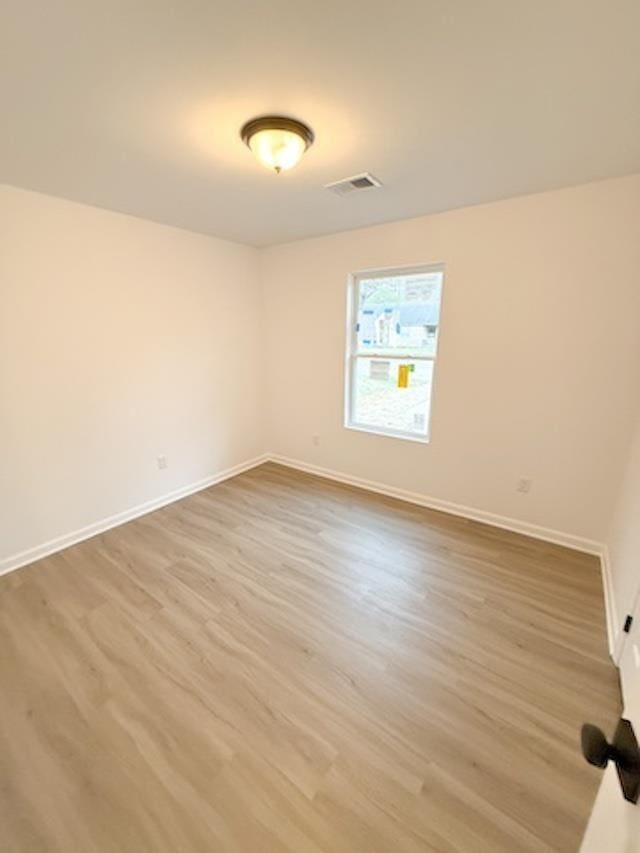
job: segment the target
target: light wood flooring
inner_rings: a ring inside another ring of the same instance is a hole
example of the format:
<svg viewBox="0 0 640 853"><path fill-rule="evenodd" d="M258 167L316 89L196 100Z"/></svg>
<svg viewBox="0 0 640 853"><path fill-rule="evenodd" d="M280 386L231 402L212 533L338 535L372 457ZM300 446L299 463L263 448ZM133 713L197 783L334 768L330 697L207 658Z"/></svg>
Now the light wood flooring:
<svg viewBox="0 0 640 853"><path fill-rule="evenodd" d="M0 850L76 853L198 853L202 851L403 853L407 851L576 851L601 776L579 756L579 726L585 719L611 730L619 712L617 675L607 656L601 584L596 558L267 464L0 579Z"/></svg>

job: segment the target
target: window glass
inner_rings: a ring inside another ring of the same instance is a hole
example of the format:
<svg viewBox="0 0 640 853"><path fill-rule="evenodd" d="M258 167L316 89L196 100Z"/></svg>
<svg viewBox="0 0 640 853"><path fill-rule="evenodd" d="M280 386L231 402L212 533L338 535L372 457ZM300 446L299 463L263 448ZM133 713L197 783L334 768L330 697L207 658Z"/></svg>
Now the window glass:
<svg viewBox="0 0 640 853"><path fill-rule="evenodd" d="M433 378L437 353L441 297L444 272L443 267L427 267L392 273L369 274L354 277L349 323L350 332L348 344L347 367L346 426L379 433L426 440L429 430Z"/></svg>

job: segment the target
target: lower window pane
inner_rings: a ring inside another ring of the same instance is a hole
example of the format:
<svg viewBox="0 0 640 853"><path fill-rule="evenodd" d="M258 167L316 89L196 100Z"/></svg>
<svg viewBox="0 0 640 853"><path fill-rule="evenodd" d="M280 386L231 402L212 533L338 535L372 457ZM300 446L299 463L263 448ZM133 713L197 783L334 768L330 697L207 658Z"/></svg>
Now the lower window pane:
<svg viewBox="0 0 640 853"><path fill-rule="evenodd" d="M385 430L391 430L426 437L430 402L433 362L360 357L356 359L355 378L353 392L353 425Z"/></svg>

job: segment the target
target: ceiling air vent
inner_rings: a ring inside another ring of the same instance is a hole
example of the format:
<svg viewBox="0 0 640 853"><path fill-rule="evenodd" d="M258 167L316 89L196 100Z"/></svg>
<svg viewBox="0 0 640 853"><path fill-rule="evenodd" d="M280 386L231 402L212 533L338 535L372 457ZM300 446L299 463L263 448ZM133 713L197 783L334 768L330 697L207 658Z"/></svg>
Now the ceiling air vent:
<svg viewBox="0 0 640 853"><path fill-rule="evenodd" d="M379 187L382 185L380 181L369 173L365 172L342 180L327 184L324 188L337 195L342 196L358 191L375 187Z"/></svg>

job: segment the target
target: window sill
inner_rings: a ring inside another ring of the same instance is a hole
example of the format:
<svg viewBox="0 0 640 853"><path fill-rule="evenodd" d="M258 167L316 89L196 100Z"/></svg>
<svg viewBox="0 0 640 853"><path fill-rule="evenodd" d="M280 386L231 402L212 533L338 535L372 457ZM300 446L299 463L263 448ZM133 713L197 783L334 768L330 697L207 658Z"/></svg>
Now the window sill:
<svg viewBox="0 0 640 853"><path fill-rule="evenodd" d="M420 436L393 430L386 430L383 428L376 428L354 424L346 423L344 425L345 429L379 436L407 441L425 445L429 444L430 440L429 436Z"/></svg>

